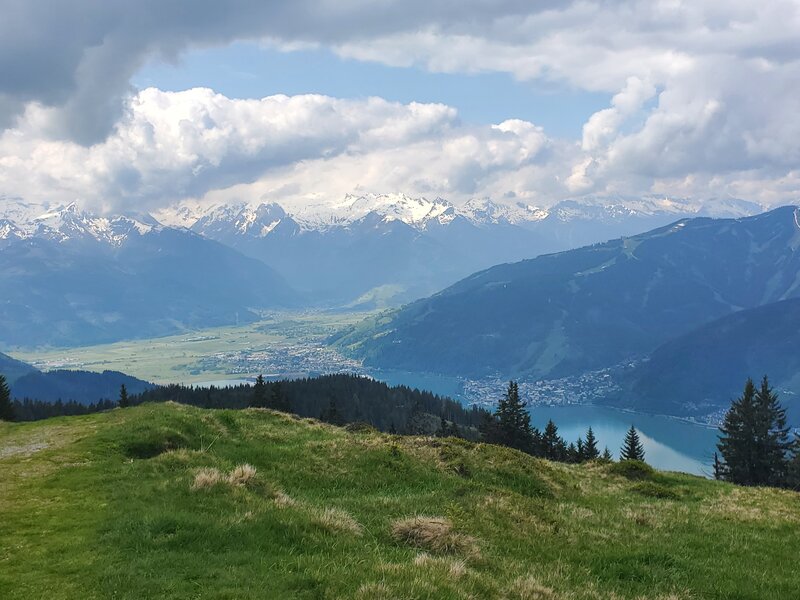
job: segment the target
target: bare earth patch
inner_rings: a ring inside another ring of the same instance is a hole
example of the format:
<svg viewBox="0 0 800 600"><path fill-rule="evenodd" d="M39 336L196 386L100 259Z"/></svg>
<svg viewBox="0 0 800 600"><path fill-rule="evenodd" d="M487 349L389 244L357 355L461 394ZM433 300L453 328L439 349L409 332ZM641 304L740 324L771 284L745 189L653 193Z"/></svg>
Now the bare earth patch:
<svg viewBox="0 0 800 600"><path fill-rule="evenodd" d="M13 445L2 447L0 449L0 458L4 458L18 455L29 456L37 452L49 447L49 444L45 442L34 442L24 445Z"/></svg>

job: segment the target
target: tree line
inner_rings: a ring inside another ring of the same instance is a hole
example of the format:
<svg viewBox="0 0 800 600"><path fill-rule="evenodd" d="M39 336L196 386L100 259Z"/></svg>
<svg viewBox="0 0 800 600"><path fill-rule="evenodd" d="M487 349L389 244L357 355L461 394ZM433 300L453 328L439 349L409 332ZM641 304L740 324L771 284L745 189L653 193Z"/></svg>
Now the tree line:
<svg viewBox="0 0 800 600"><path fill-rule="evenodd" d="M590 426L585 435L570 443L559 435L557 426L551 419L542 431L531 425L530 414L520 397L517 383L511 381L493 413L476 407L466 408L454 400L404 386L393 387L366 377L340 374L294 380L268 382L260 375L254 384L222 388L200 388L178 385L162 386L131 396L122 384L118 403L103 399L90 405L70 401L44 402L30 399L12 400L5 378L0 374L0 420L28 421L66 415L80 415L147 402L173 401L205 408L232 408L263 407L315 418L337 425L362 422L386 432L411 435L455 436L511 447L535 456L556 461L578 463L593 460L613 460L609 449L599 450L598 440ZM733 401L720 428L718 451L714 457L714 478L743 485L800 488L800 435L790 438L785 411L765 375L759 388L748 378L741 396ZM645 455L637 430L631 425L619 454L621 460L645 460Z"/></svg>
<svg viewBox="0 0 800 600"><path fill-rule="evenodd" d="M488 443L507 446L535 456L555 461L577 463L593 460L612 461L612 456L607 446L600 452L597 439L591 427L587 429L585 437L579 437L577 441L568 443L558 433L558 426L550 419L543 431L531 425L530 414L520 396L517 382L511 381L505 394L500 400L494 413L485 415L480 428L482 439ZM631 426L626 435L620 454L620 459L644 461L645 457L644 449L635 427Z"/></svg>

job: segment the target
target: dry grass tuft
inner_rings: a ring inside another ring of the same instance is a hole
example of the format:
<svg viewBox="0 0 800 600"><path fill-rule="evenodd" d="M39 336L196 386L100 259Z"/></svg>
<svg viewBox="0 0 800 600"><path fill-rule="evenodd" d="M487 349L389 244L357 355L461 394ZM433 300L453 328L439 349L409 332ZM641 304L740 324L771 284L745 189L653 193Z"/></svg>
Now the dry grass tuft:
<svg viewBox="0 0 800 600"><path fill-rule="evenodd" d="M276 506L280 508L288 508L297 506L298 502L293 498L284 492L279 490L275 492L272 499Z"/></svg>
<svg viewBox="0 0 800 600"><path fill-rule="evenodd" d="M360 586L356 593L356 598L360 600L397 600L398 596L388 585L382 582L375 583L367 583Z"/></svg>
<svg viewBox="0 0 800 600"><path fill-rule="evenodd" d="M200 469L196 474L192 486L192 490L209 489L223 482L224 478L222 473L217 468L207 468L209 467Z"/></svg>
<svg viewBox="0 0 800 600"><path fill-rule="evenodd" d="M541 584L535 577L529 575L514 580L508 589L505 597L511 600L556 600L560 597L551 589Z"/></svg>
<svg viewBox="0 0 800 600"><path fill-rule="evenodd" d="M359 536L363 534L363 528L354 517L344 510L336 508L326 508L314 514L314 521L325 529L333 533L344 533Z"/></svg>
<svg viewBox="0 0 800 600"><path fill-rule="evenodd" d="M257 471L252 465L246 464L242 464L234 468L227 476L227 481L230 485L237 486L243 486L252 483L255 479Z"/></svg>
<svg viewBox="0 0 800 600"><path fill-rule="evenodd" d="M417 567L423 568L428 567L437 567L442 569L452 579L460 579L467 571L467 566L466 561L459 559L436 557L432 556L426 552L418 553L414 559L413 564Z"/></svg>
<svg viewBox="0 0 800 600"><path fill-rule="evenodd" d="M469 536L454 531L452 524L449 520L443 517L431 517L417 516L394 521L391 528L392 535L396 540L427 551L439 554L462 554L475 558L479 553L476 540Z"/></svg>

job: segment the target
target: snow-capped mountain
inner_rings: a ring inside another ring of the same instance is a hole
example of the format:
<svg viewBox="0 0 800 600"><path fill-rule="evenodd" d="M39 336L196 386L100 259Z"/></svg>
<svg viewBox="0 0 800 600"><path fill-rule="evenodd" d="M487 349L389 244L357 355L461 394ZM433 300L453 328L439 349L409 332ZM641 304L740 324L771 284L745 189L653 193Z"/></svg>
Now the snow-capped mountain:
<svg viewBox="0 0 800 600"><path fill-rule="evenodd" d="M138 239L146 245L168 237L188 243L188 236L219 242L270 267L293 288L306 294L306 301L322 306L399 304L437 291L472 273L496 265L634 234L666 224L689 215L739 216L761 212L758 205L734 199L701 202L652 196L644 198L602 197L567 200L546 208L510 199L477 198L458 206L440 198L415 198L401 193L349 195L334 201L286 204L234 202L209 206L187 201L149 215L96 215L83 210L75 203L64 206L37 205L18 199L0 198L0 244L7 245L13 240L44 240L63 245L69 243L120 251Z"/></svg>
<svg viewBox="0 0 800 600"><path fill-rule="evenodd" d="M79 344L163 335L193 328L251 321L257 318L255 309L296 305L297 296L276 272L262 262L246 256L229 247L183 228L164 227L150 216L99 216L80 210L76 204L50 207L4 198L0 200L0 345Z"/></svg>
<svg viewBox="0 0 800 600"><path fill-rule="evenodd" d="M1 199L4 204L0 213L0 239L24 239L35 237L61 242L73 240L92 240L114 246L119 246L131 235L143 235L162 227L152 216L146 215L137 218L126 216L103 217L81 210L75 202L65 205L52 206L28 203L17 200Z"/></svg>
<svg viewBox="0 0 800 600"><path fill-rule="evenodd" d="M577 247L651 229L687 216L696 216L709 209L727 216L758 213L762 207L742 201L704 202L660 197L636 198L591 198L563 201L547 209L512 200L497 201L478 197L458 207L441 198L417 198L398 193L349 195L335 201L280 205L273 203L252 204L236 203L203 207L197 204L184 204L156 213L161 222L178 224L233 247L272 266L296 288L310 293L323 304L346 303L363 296L372 297L377 289L383 299L390 288L395 295L389 302L400 303L435 291L475 271L497 264Z"/></svg>
<svg viewBox="0 0 800 600"><path fill-rule="evenodd" d="M736 199L714 199L702 201L655 196L647 197L588 197L572 200L565 200L547 208L514 201L497 201L487 198L473 198L459 207L439 197L432 200L422 197L416 198L400 193L388 194L349 194L337 201L298 203L283 205L272 203L255 204L239 203L205 206L195 204L181 204L156 212L157 219L164 224L187 227L197 231L233 231L251 237L265 237L283 220L289 218L302 230L326 231L338 227L349 227L373 215L383 222L398 221L422 231L433 224L446 225L461 217L476 226L507 225L536 228L544 221L562 223L587 222L624 225L627 221L656 218L675 219L692 216L737 217L750 216L763 211L763 207L755 203Z"/></svg>

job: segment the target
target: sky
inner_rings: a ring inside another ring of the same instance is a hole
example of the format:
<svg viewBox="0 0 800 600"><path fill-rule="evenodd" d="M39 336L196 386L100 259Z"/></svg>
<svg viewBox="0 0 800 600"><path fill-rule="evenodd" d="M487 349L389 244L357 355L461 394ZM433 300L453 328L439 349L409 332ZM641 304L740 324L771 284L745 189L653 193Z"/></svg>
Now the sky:
<svg viewBox="0 0 800 600"><path fill-rule="evenodd" d="M413 196L442 197L458 204L478 196L545 207L567 198L657 195L703 199L733 197L761 202L765 207L799 202L800 177L800 0L772 0L768 3L656 0L638 2L541 0L296 0L291 3L259 0L71 0L0 0L0 198L20 197L35 202L79 202L100 211L157 210L180 203L337 201L346 193L405 193Z"/></svg>

